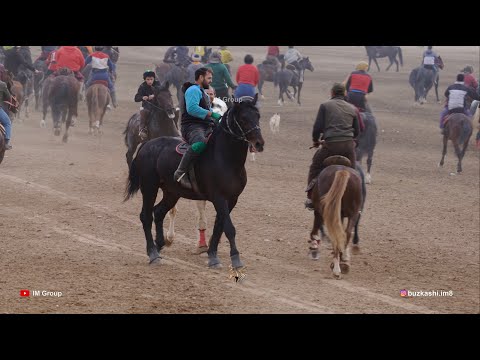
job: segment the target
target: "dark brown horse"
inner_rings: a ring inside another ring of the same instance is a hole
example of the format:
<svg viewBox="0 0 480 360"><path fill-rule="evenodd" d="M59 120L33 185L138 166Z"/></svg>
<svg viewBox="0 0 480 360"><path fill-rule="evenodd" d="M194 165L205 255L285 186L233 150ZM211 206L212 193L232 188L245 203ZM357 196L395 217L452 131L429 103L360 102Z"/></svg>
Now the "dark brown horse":
<svg viewBox="0 0 480 360"><path fill-rule="evenodd" d="M379 64L378 66L377 58L389 57L388 58L391 63L387 66L386 71L388 71L395 61L396 67L396 71L399 72L399 63L396 58L397 58L397 54L401 65L403 67L403 60L402 51L400 47L396 46L365 46L368 58L369 58L368 65L368 71L370 70L370 66L372 59L377 67L378 71L380 71Z"/></svg>
<svg viewBox="0 0 480 360"><path fill-rule="evenodd" d="M58 69L58 75L51 80L51 82L48 86L47 92L44 91L44 96L48 102L44 101L43 116L43 122L45 119L48 106L52 107L51 108L54 127L54 136L60 136L62 122L66 124L66 130L63 138L63 142L68 142L68 131L72 121L72 117L78 117L78 97L81 84L74 76L72 71L66 68Z"/></svg>
<svg viewBox="0 0 480 360"><path fill-rule="evenodd" d="M356 225L360 214L362 203L362 182L360 174L355 170L349 167L342 165L330 165L323 170L318 177L318 181L312 190L312 199L314 206L314 224L310 236L310 252L317 252L320 241L318 234L324 223L332 243L333 251L333 262L331 265L334 277L339 279L342 273L348 273L350 264L350 250L348 246L352 235L352 230L356 229ZM343 218L348 218L346 230L343 224Z"/></svg>
<svg viewBox="0 0 480 360"><path fill-rule="evenodd" d="M20 117L20 112L21 110L24 97L24 90L23 86L19 81L15 80L13 80L11 88L11 94L16 98L18 106L14 112L13 112L9 110L8 113L9 117L13 120L14 117L19 119Z"/></svg>
<svg viewBox="0 0 480 360"><path fill-rule="evenodd" d="M89 134L97 135L101 135L103 132L102 128L103 124L103 120L105 113L107 109L107 105L111 103L110 91L107 84L97 83L93 83L88 89L86 93L86 99L88 111L89 119Z"/></svg>
<svg viewBox="0 0 480 360"><path fill-rule="evenodd" d="M6 144L5 135L5 130L1 124L0 125L0 164L2 163L6 149L5 148L5 142Z"/></svg>
<svg viewBox="0 0 480 360"><path fill-rule="evenodd" d="M451 140L454 146L455 152L458 158L457 169L457 173L462 173L462 167L461 163L467 149L469 141L473 131L472 122L464 113L454 113L447 117L444 130L442 158L439 164L441 168L444 164L444 160L447 150L448 140ZM463 143L463 150L459 149Z"/></svg>

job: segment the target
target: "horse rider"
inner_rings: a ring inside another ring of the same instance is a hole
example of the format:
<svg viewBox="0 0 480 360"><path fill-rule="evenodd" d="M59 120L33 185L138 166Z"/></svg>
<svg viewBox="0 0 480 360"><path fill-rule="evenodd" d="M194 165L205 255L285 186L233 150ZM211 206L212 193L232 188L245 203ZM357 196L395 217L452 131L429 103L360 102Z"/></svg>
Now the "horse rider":
<svg viewBox="0 0 480 360"><path fill-rule="evenodd" d="M213 112L218 113L223 116L223 115L228 109L228 108L225 102L216 96L215 89L212 87L208 87L210 88L204 89L205 93L209 96L210 101L212 110Z"/></svg>
<svg viewBox="0 0 480 360"><path fill-rule="evenodd" d="M204 66L212 69L213 73L213 79L211 85L215 89L217 96L225 102L229 108L232 106L229 95L228 88L229 87L235 90L236 86L233 82L228 71L226 67L221 61L221 56L218 51L214 51L210 56L209 63Z"/></svg>
<svg viewBox="0 0 480 360"><path fill-rule="evenodd" d="M364 61L360 61L356 66L355 71L352 72L348 78L345 85L347 92L347 101L355 106L362 112L368 111L371 112L368 105L366 101L366 95L373 92L373 82L371 76L367 72L368 67L368 63Z"/></svg>
<svg viewBox="0 0 480 360"><path fill-rule="evenodd" d="M200 68L205 66L201 63L201 55L194 52L191 56L192 62L187 68L187 82L191 83L195 82L195 71Z"/></svg>
<svg viewBox="0 0 480 360"><path fill-rule="evenodd" d="M80 71L82 70L85 65L85 60L82 53L78 47L74 46L62 46L56 52L56 59L57 69L60 69L64 67L68 68L74 72L76 80L83 81L83 76Z"/></svg>
<svg viewBox="0 0 480 360"><path fill-rule="evenodd" d="M56 49L51 52L50 53L46 61L47 68L47 72L45 74L45 78L49 76L57 70L58 68L56 60L56 54L58 50L59 47L56 48L58 49Z"/></svg>
<svg viewBox="0 0 480 360"><path fill-rule="evenodd" d="M245 64L239 67L236 74L236 81L238 85L235 91L234 96L237 98L244 96L254 97L256 92L255 88L258 84L259 80L259 72L256 66L253 65L254 59L252 55L248 54L244 58L244 62Z"/></svg>
<svg viewBox="0 0 480 360"><path fill-rule="evenodd" d="M186 142L191 145L183 156L181 161L177 169L174 174L174 180L178 182L184 187L188 189L193 189L188 176L185 175L201 154L207 148L207 137L222 115L212 111L209 97L204 90L209 87L213 79L213 72L211 68L204 67L199 69L195 73L195 83L185 83L183 87L185 100L182 104L181 133Z"/></svg>
<svg viewBox="0 0 480 360"><path fill-rule="evenodd" d="M345 100L345 85L336 82L331 89L331 99L320 105L316 120L314 125L312 134L313 146L317 148L321 145L320 136L322 133L323 143L321 149L316 151L313 157L308 176L307 189L307 199L305 203L305 207L310 210L314 209L311 197L311 190L315 184L316 179L324 167L323 162L327 157L335 155L341 155L349 159L352 168L355 168L355 139L358 135L360 131L360 122L358 114L354 106Z"/></svg>
<svg viewBox="0 0 480 360"><path fill-rule="evenodd" d="M229 63L233 61L233 56L230 51L230 50L227 49L227 46L220 46L218 51L220 54L221 58L221 62L224 64L228 71L231 76L231 71Z"/></svg>
<svg viewBox="0 0 480 360"><path fill-rule="evenodd" d="M303 81L301 77L301 70L300 65L299 63L302 58L302 56L298 50L293 47L295 46L288 46L288 49L284 55L284 59L286 64L287 64L287 68L290 68L298 78L300 83L301 82Z"/></svg>
<svg viewBox="0 0 480 360"><path fill-rule="evenodd" d="M149 116L151 107L151 102L154 98L154 87L160 86L159 80L156 80L156 76L155 72L151 70L148 70L143 73L143 77L144 81L140 85L134 99L135 102L139 102L142 101L142 105L140 109L140 116L139 135L143 142L148 138L148 131L147 120Z"/></svg>
<svg viewBox="0 0 480 360"><path fill-rule="evenodd" d="M15 46L5 51L5 58L4 65L6 69L12 72L15 77L17 77L19 73L19 68L22 66L29 70L34 71L32 72L38 73L39 71L35 69L32 63L31 64L31 59L26 59L25 55L20 51L21 47L19 46ZM25 85L23 82L22 84L24 87Z"/></svg>
<svg viewBox="0 0 480 360"><path fill-rule="evenodd" d="M272 63L275 67L277 71L280 70L281 64L278 58L280 54L280 51L279 46L268 46L266 58L266 60L268 63Z"/></svg>
<svg viewBox="0 0 480 360"><path fill-rule="evenodd" d="M88 56L85 62L85 66L91 63L92 69L90 76L85 85L87 89L94 81L101 80L107 82L111 97L112 101L112 105L116 108L117 106L116 95L114 85L109 73L115 73L115 65L111 60L108 55L102 52L103 46L95 46L94 48L95 52Z"/></svg>
<svg viewBox="0 0 480 360"><path fill-rule="evenodd" d="M4 109L5 105L5 101L11 102L12 96L8 88L6 83L0 80L0 122L3 126L5 130L5 138L6 142L5 145L5 149L8 150L12 149L12 145L10 144L11 136L11 120L7 113Z"/></svg>
<svg viewBox="0 0 480 360"><path fill-rule="evenodd" d="M476 92L478 89L478 83L474 76L472 75L474 71L473 67L471 65L467 65L462 71L464 74L464 82L465 86L467 86L472 87Z"/></svg>
<svg viewBox="0 0 480 360"><path fill-rule="evenodd" d="M424 68L433 70L434 72L434 79L436 79L436 75L438 71L437 63L438 61L438 55L432 50L433 46L428 46L427 50L424 51L422 59L422 64Z"/></svg>
<svg viewBox="0 0 480 360"><path fill-rule="evenodd" d="M196 54L200 55L200 58L204 56L205 56L206 50L206 46L194 46L193 53Z"/></svg>
<svg viewBox="0 0 480 360"><path fill-rule="evenodd" d="M478 94L471 87L465 86L464 81L464 74L460 72L457 76L455 83L451 85L446 89L445 94L447 99L447 103L440 115L440 122L441 134L444 135L445 133L445 121L448 115L455 113L463 113L467 116L471 116L469 108L467 105L467 96L474 100L478 100L479 98Z"/></svg>
<svg viewBox="0 0 480 360"><path fill-rule="evenodd" d="M37 59L34 61L46 61L52 51L56 50L57 47L55 46L41 46L41 53Z"/></svg>

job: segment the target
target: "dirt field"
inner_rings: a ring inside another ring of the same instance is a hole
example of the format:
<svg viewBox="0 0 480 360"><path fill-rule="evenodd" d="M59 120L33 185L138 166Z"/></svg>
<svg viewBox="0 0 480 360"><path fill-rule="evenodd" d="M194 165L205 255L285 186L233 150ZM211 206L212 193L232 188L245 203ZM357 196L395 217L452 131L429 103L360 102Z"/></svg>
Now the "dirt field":
<svg viewBox="0 0 480 360"><path fill-rule="evenodd" d="M437 118L442 106L435 102L433 92L429 92L427 104L415 106L408 78L410 70L419 64L423 48L403 47L404 65L399 72L384 70L389 61L380 58L381 73L372 68L375 92L368 98L378 121L379 135L366 204L359 230L361 253L352 257L350 273L341 280L333 279L329 266L331 259L329 244L321 243L321 260L313 261L307 257L309 233L313 222L313 214L304 208L306 177L313 151L309 149L313 123L320 103L328 99L330 88L334 81L343 81L357 62L365 58L364 47L299 47L300 51L311 58L315 71L306 73L301 107L287 101L282 108L277 105L278 90L269 82L264 87L266 98L261 107L261 123L266 146L255 162L247 161L248 184L231 216L237 230L237 245L247 269L247 281L237 284L228 279L229 245L224 237L218 252L225 268L219 270L208 270L205 256L193 254L197 242L196 209L191 201L180 199L174 245L163 252L164 259L161 266L149 266L144 236L140 220L141 196L122 204L127 169L122 133L130 116L139 106L133 99L144 71L162 58L167 47L120 47L117 88L119 107L106 115L102 140L88 135L88 120L85 102L79 106L79 118L67 145L53 135L51 116L47 120L47 129L40 128L41 113L32 111L30 118L14 122L12 147L0 167L0 260L0 313L390 313L479 313L479 154L474 147L476 127L463 163L464 173L457 176L450 175L456 168L456 158L450 143L444 168L438 168L442 144ZM478 72L479 47L436 47L446 66L440 77L440 97L463 66L471 63ZM233 70L243 63L246 52L253 54L256 63L265 56L266 47L230 47L235 59ZM400 297L400 289L412 291L451 291L453 296ZM267 122L275 111L281 114L280 133L272 135ZM209 202L207 237L213 227L214 209ZM60 296L33 296L33 291L62 292ZM30 297L19 297L21 289L30 289ZM40 47L31 47L35 57Z"/></svg>

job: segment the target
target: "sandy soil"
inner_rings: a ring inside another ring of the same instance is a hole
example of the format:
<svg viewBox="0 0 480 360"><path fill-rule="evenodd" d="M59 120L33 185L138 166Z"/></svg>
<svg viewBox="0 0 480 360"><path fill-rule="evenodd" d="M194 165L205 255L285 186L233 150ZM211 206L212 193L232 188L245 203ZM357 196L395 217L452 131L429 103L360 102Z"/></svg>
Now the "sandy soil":
<svg viewBox="0 0 480 360"><path fill-rule="evenodd" d="M445 168L437 168L441 155L441 139L437 119L441 108L430 92L427 104L415 106L408 78L410 70L419 64L422 48L403 46L404 63L399 72L384 72L388 60L380 59L381 72L372 71L375 89L369 100L377 118L379 133L365 209L360 228L361 253L353 256L351 271L341 280L332 279L329 244L321 243L321 260L313 261L307 257L309 233L314 215L303 207L305 182L313 150L309 150L312 126L320 103L328 99L329 89L334 81L342 81L365 54L364 47L299 47L300 51L311 58L316 71L306 73L301 107L289 102L279 108L272 83L266 83L261 122L266 147L254 163L247 159L248 184L231 216L237 230L237 243L248 273L245 283L237 284L228 279L228 241L222 241L219 248L224 269L208 270L205 256L194 255L197 238L194 203L184 199L179 200L175 243L163 253L165 258L161 266L149 266L140 219L141 196L122 204L127 168L122 133L130 116L138 107L133 98L144 71L162 58L167 47L120 47L117 88L119 107L105 116L105 135L100 139L88 135L88 121L85 103L80 104L78 122L67 144L53 134L50 116L45 130L39 127L41 114L32 110L30 118L14 122L13 147L0 166L1 191L0 196L0 313L456 313L479 313L479 154L474 148L474 138L464 160L464 174L452 177L457 162L450 143ZM447 66L440 76L440 95L455 78L456 73L467 64L472 64L478 72L478 47L437 47ZM232 68L236 71L248 51L258 60L263 58L266 47L230 47L235 59ZM452 290L453 296L400 297L400 289L413 291ZM281 114L280 133L273 135L267 121L275 111ZM62 297L33 296L33 290L62 292ZM214 221L214 208L208 203L208 237ZM31 297L19 297L20 289L30 289ZM33 55L39 54L39 47L32 47Z"/></svg>

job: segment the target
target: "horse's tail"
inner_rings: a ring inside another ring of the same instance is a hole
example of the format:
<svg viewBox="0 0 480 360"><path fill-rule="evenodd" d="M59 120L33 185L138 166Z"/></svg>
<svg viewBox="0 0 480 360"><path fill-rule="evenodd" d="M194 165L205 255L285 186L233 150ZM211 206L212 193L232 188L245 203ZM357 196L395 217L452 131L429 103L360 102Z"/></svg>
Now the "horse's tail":
<svg viewBox="0 0 480 360"><path fill-rule="evenodd" d="M125 202L134 196L136 192L140 189L140 178L138 172L136 168L136 157L135 157L132 162L130 166L129 173L125 190L124 198L124 202Z"/></svg>
<svg viewBox="0 0 480 360"><path fill-rule="evenodd" d="M127 123L127 125L123 133L124 136L125 134L124 140L125 144L127 147L129 146L128 141L128 137L129 133L130 123L132 120L136 115L136 113L130 117L130 118Z"/></svg>
<svg viewBox="0 0 480 360"><path fill-rule="evenodd" d="M459 137L459 145L464 143L467 139L467 137L471 134L472 128L469 118L465 116L462 122L462 124Z"/></svg>
<svg viewBox="0 0 480 360"><path fill-rule="evenodd" d="M403 66L403 57L401 47L397 47L398 53L399 58L401 66Z"/></svg>
<svg viewBox="0 0 480 360"><path fill-rule="evenodd" d="M345 192L350 176L350 171L345 170L336 171L334 180L328 192L321 198L320 202L323 207L322 217L323 217L325 225L332 243L334 252L337 248L340 252L345 252L346 240L346 232L343 226L341 212L342 198Z"/></svg>

